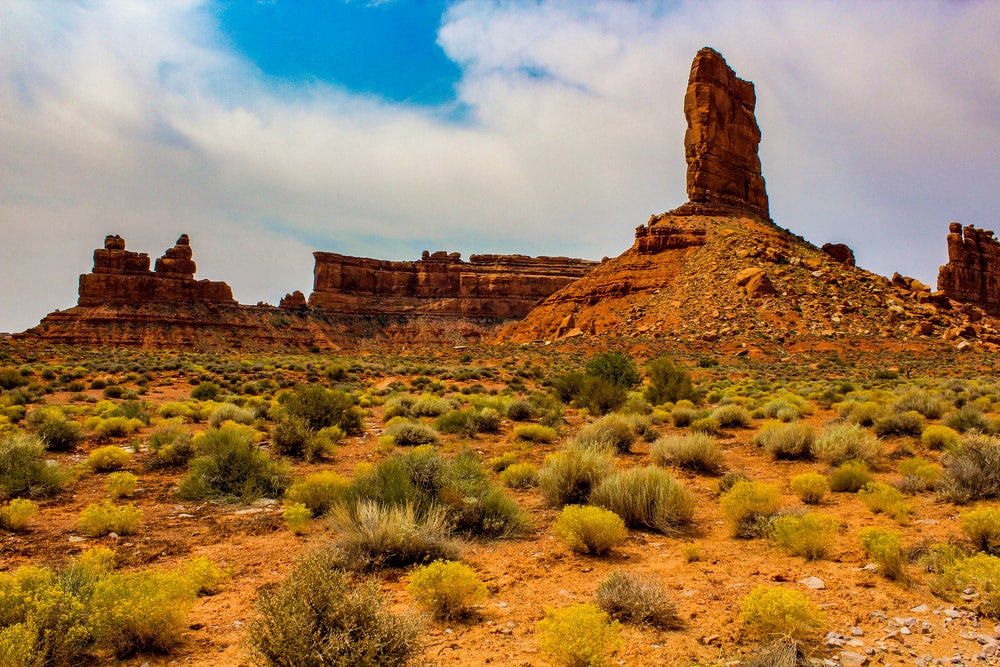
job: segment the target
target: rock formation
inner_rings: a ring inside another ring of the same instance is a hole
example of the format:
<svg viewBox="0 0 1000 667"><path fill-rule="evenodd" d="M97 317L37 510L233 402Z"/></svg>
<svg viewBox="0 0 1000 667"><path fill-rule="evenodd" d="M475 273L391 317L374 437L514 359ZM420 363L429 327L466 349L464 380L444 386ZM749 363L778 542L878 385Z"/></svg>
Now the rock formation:
<svg viewBox="0 0 1000 667"><path fill-rule="evenodd" d="M129 305L140 305L148 303L207 303L236 305L231 289L226 283L194 279L195 267L188 237L185 233L178 240L175 246L167 250L163 257L157 259L154 272L149 270L150 260L148 254L125 250L125 240L117 235L106 236L104 247L94 251L94 266L91 273L80 275L78 306Z"/></svg>
<svg viewBox="0 0 1000 667"><path fill-rule="evenodd" d="M938 289L951 299L975 305L992 314L1000 314L1000 244L994 236L994 232L969 226L962 227L958 222L951 222L947 239L949 260L947 265L940 267L937 282Z"/></svg>
<svg viewBox="0 0 1000 667"><path fill-rule="evenodd" d="M676 214L725 215L735 212L748 212L769 219L768 201L758 153L761 134L754 115L756 97L753 83L738 78L719 52L705 46L698 52L692 64L684 105L687 127L685 138L685 152L687 164L687 194L690 202L672 212Z"/></svg>
<svg viewBox="0 0 1000 667"><path fill-rule="evenodd" d="M589 272L598 262L562 257L529 257L521 255L472 255L466 263L458 253L425 252L419 261L385 261L324 252L315 252L314 288L309 298L309 306L341 313L420 313L477 317L522 318L541 300Z"/></svg>
<svg viewBox="0 0 1000 667"><path fill-rule="evenodd" d="M834 244L826 243L821 248L821 250L832 257L840 263L850 266L855 266L856 262L853 250L848 246L844 244Z"/></svg>

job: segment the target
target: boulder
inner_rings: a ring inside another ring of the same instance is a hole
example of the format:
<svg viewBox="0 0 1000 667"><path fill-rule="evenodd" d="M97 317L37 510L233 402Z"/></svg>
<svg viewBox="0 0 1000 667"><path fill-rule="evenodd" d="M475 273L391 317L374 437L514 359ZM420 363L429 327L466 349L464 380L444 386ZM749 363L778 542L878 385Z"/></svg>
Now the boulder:
<svg viewBox="0 0 1000 667"><path fill-rule="evenodd" d="M844 244L835 244L827 243L822 246L821 250L840 263L849 266L856 266L855 257L853 251L850 247Z"/></svg>

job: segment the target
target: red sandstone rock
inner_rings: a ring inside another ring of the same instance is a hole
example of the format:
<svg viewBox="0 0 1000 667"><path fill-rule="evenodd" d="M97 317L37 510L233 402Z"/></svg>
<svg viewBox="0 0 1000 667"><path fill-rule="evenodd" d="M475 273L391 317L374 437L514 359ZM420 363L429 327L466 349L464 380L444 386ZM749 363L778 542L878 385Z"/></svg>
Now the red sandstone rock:
<svg viewBox="0 0 1000 667"><path fill-rule="evenodd" d="M853 250L848 246L844 244L833 244L827 243L822 246L821 250L829 255L834 259L842 264L850 266L855 266L856 262Z"/></svg>
<svg viewBox="0 0 1000 667"><path fill-rule="evenodd" d="M94 251L94 267L92 273L80 275L78 305L88 307L110 305L140 305L148 303L194 303L235 304L230 287L226 283L193 279L195 267L187 234L179 238L177 244L157 260L155 272L149 270L150 259L146 253L138 253L126 250L124 238L116 235L105 237L105 247Z"/></svg>
<svg viewBox="0 0 1000 667"><path fill-rule="evenodd" d="M279 302L279 308L284 309L290 309L303 308L307 307L307 302L303 292L296 290L291 293L285 295Z"/></svg>
<svg viewBox="0 0 1000 667"><path fill-rule="evenodd" d="M756 98L753 84L737 77L720 53L706 46L698 52L692 64L684 105L687 127L685 138L685 150L687 165L687 191L689 203L675 210L674 214L714 215L737 211L749 212L769 218L768 200L758 154L758 147L761 136L754 114Z"/></svg>
<svg viewBox="0 0 1000 667"><path fill-rule="evenodd" d="M432 253L425 251L418 262L386 261L321 252L315 252L314 288L308 305L343 313L427 313L473 317L515 318L524 316L541 300L589 272L598 262L560 257L529 257L522 255L472 255L468 262L462 261L459 254L440 251Z"/></svg>
<svg viewBox="0 0 1000 667"><path fill-rule="evenodd" d="M994 237L994 232L969 226L963 228L958 222L951 222L947 238L949 261L947 265L940 267L937 282L938 289L954 300L974 304L991 314L1000 314L1000 243Z"/></svg>

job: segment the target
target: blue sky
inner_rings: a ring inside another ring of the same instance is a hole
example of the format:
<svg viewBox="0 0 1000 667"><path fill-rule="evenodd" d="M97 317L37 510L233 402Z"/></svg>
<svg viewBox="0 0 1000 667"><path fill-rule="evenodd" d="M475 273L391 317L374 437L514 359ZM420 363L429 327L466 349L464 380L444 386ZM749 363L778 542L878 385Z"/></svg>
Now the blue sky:
<svg viewBox="0 0 1000 667"><path fill-rule="evenodd" d="M739 75L756 83L763 169L775 222L815 243L846 242L862 267L887 275L897 270L933 285L946 256L945 237L950 220L995 229L1000 165L1000 3L891 0L876 3L637 0L455 0L448 2L336 0L3 0L0 11L0 331L23 331L54 309L75 305L78 274L90 271L92 252L108 233L122 234L129 248L158 256L183 232L191 235L199 277L228 281L241 303L276 302L286 291L311 289L314 250L392 259L416 259L422 250L563 255L592 258L617 255L631 245L635 226L685 201L683 96L692 56L705 44L719 49Z"/></svg>
<svg viewBox="0 0 1000 667"><path fill-rule="evenodd" d="M431 107L447 106L456 101L455 86L461 76L461 70L437 43L437 34L447 2L435 0L399 0L383 2L312 0L262 2L230 1L216 3L213 13L218 17L220 31L233 51L249 59L266 75L297 83L308 84L317 80L345 88L355 94L376 96L390 102Z"/></svg>

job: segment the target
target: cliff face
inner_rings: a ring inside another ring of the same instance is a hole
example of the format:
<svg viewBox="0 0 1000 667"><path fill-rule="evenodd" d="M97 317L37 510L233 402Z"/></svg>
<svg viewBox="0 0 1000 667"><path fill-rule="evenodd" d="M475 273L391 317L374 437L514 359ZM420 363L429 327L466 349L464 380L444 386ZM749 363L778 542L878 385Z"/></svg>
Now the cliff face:
<svg viewBox="0 0 1000 667"><path fill-rule="evenodd" d="M157 260L151 272L149 255L126 250L124 238L108 235L103 248L95 250L93 272L81 276L78 306L47 315L39 325L15 337L61 344L205 349L220 348L244 349L307 348L334 349L418 345L453 345L473 342L496 332L496 320L523 317L537 302L589 272L598 263L558 257L528 257L520 255L473 255L467 263L456 254L428 253L418 262L392 262L316 252L315 289L308 302L298 290L282 298L279 307L238 305L227 283L193 279L196 270L189 238L185 234Z"/></svg>
<svg viewBox="0 0 1000 667"><path fill-rule="evenodd" d="M421 259L413 262L398 262L346 256L334 253L315 252L314 289L309 298L309 306L341 313L357 314L362 313L427 313L473 317L518 318L525 316L539 301L588 273L598 262L560 257L529 257L521 255L472 255L467 263L457 253L425 252Z"/></svg>
<svg viewBox="0 0 1000 667"><path fill-rule="evenodd" d="M994 237L994 232L969 226L963 228L958 222L951 222L947 238L949 261L947 265L940 267L938 277L938 289L952 299L972 304L992 314L1000 314L1000 243Z"/></svg>
<svg viewBox="0 0 1000 667"><path fill-rule="evenodd" d="M148 254L125 250L125 239L116 235L106 237L104 247L94 251L94 266L91 273L80 275L78 306L127 305L138 305L150 303L172 303L179 304L202 303L236 305L231 289L226 283L193 279L196 268L188 236L183 233L175 245L156 261L154 272L149 270L150 260Z"/></svg>
<svg viewBox="0 0 1000 667"><path fill-rule="evenodd" d="M700 50L693 61L684 102L684 111L687 122L685 141L688 204L676 210L673 214L724 215L734 212L747 212L769 218L769 206L758 153L761 134L754 115L756 99L753 83L739 78L717 51L707 47Z"/></svg>

